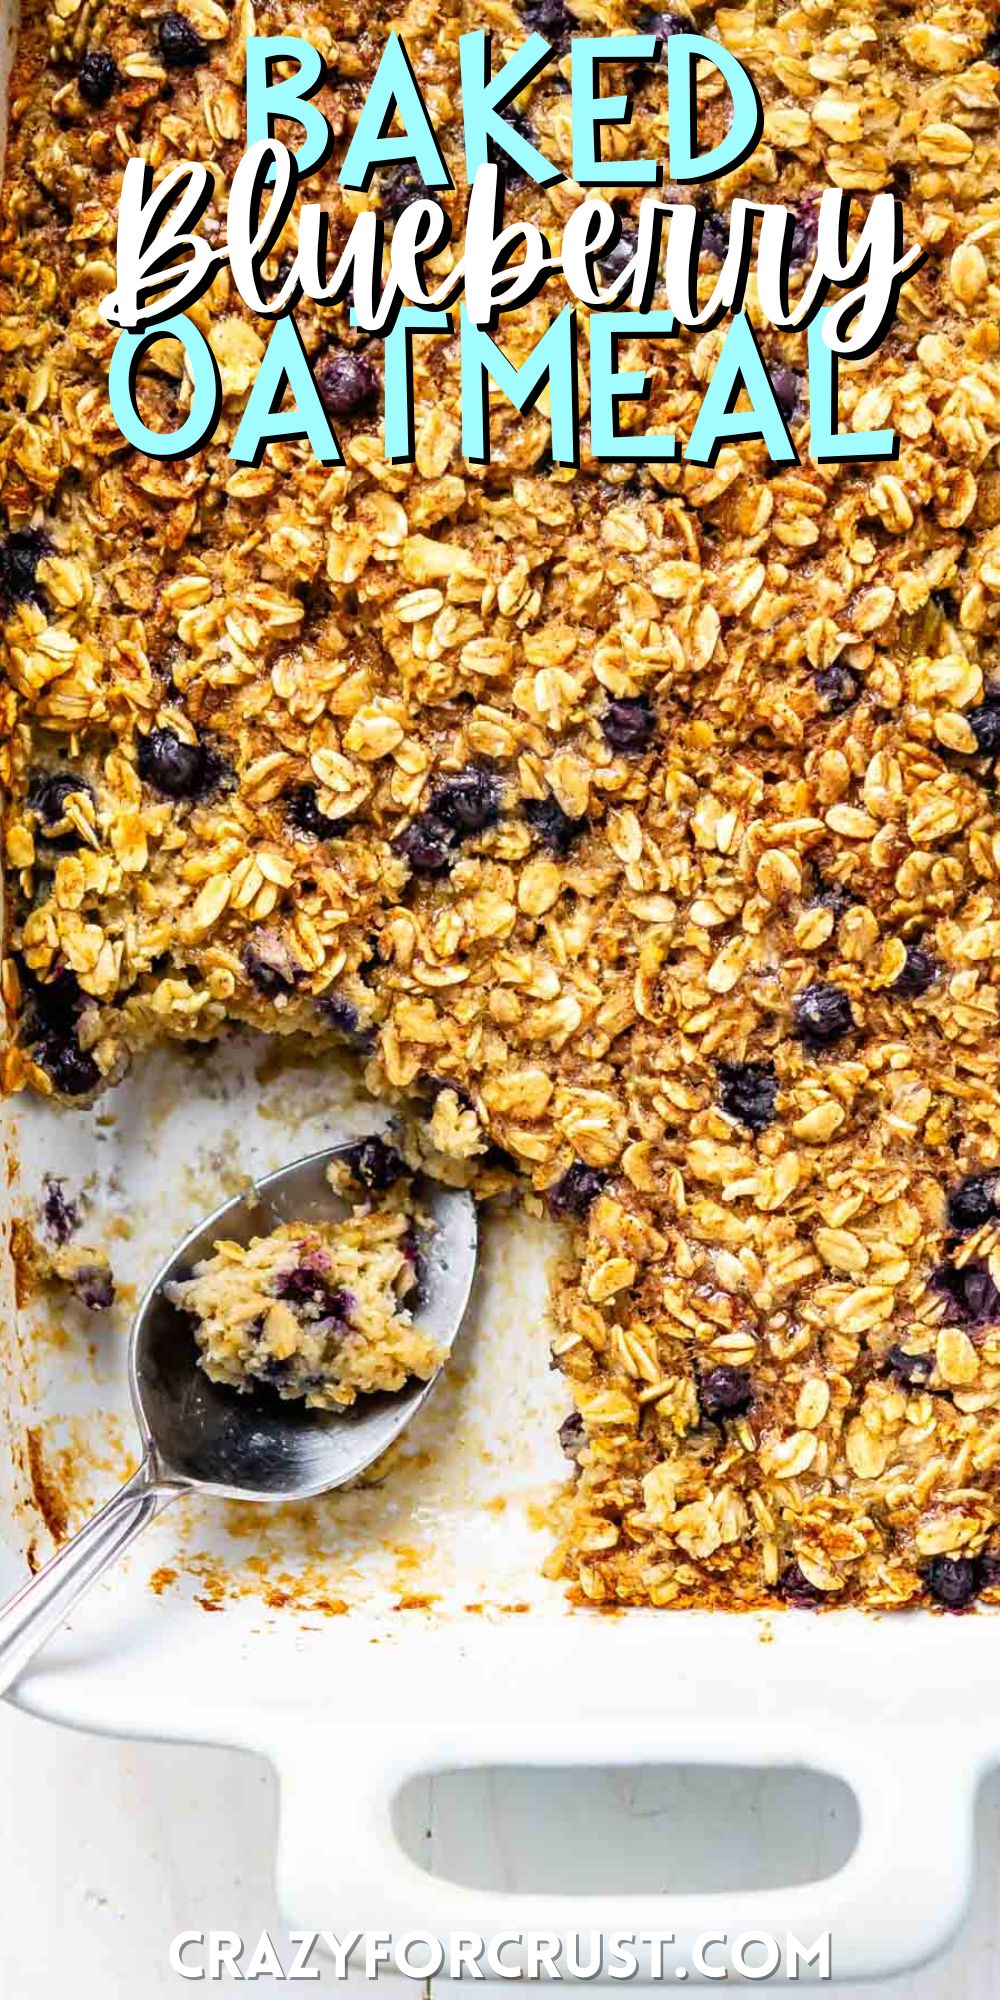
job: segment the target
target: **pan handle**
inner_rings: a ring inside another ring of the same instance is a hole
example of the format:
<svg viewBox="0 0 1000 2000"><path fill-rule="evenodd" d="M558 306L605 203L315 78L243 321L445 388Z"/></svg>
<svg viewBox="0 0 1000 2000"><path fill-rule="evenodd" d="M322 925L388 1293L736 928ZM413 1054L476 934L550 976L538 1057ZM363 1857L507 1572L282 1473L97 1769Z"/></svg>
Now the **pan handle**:
<svg viewBox="0 0 1000 2000"><path fill-rule="evenodd" d="M870 1981L912 1968L942 1950L962 1920L972 1884L974 1802L982 1761L969 1741L937 1730L919 1735L913 1723L856 1736L831 1733L818 1760L815 1743L789 1741L788 1734L706 1719L700 1732L689 1721L647 1716L613 1719L600 1765L819 1766L851 1786L860 1807L860 1834L855 1850L838 1872L817 1882L753 1891L609 1896L521 1893L467 1887L425 1872L401 1848L393 1823L393 1800L409 1777L450 1769L502 1765L585 1766L594 1764L594 1729L556 1721L538 1731L476 1731L474 1743L433 1731L405 1745L370 1727L308 1734L307 1747L285 1736L262 1745L278 1767L281 1790L278 1884L283 1911L297 1927L398 1937L413 1930L447 1944L459 1932L494 1940L502 1933L603 1934L606 1951L613 1936L672 1936L663 1961L671 1984L679 1965L688 1984L716 1979L735 1941L749 1932L773 1938L782 1956L774 1975L789 1975L801 1946L797 1978L804 1982L822 1975L823 1959L805 1957L827 1932L833 1978ZM657 1977L656 1945L636 1946L639 1981ZM513 1939L504 1944L503 1966L529 1971L523 1949ZM703 1944L710 1933L725 1934L726 1943Z"/></svg>

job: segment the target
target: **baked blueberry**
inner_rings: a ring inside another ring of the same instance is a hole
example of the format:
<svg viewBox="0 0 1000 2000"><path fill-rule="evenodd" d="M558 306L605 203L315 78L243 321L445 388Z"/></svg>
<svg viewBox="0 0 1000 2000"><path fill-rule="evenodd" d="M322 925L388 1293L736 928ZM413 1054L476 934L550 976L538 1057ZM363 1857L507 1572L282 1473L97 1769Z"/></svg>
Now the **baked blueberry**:
<svg viewBox="0 0 1000 2000"><path fill-rule="evenodd" d="M172 12L162 17L158 25L157 36L161 58L168 68L178 69L193 68L202 64L209 58L207 45L190 20L181 12Z"/></svg>
<svg viewBox="0 0 1000 2000"><path fill-rule="evenodd" d="M591 1167L579 1161L574 1161L557 1182L547 1190L548 1205L553 1216L577 1219L583 1219L606 1184L607 1175L603 1170Z"/></svg>
<svg viewBox="0 0 1000 2000"><path fill-rule="evenodd" d="M981 54L982 59L1000 67L1000 26L990 30L983 45Z"/></svg>
<svg viewBox="0 0 1000 2000"><path fill-rule="evenodd" d="M638 227L627 217L619 217L620 231L616 241L597 256L597 263L605 284L609 285L621 275L636 254L638 239Z"/></svg>
<svg viewBox="0 0 1000 2000"><path fill-rule="evenodd" d="M337 820L323 813L318 806L316 785L305 782L294 787L286 796L286 820L295 831L320 840L330 840L343 835L347 826L346 820Z"/></svg>
<svg viewBox="0 0 1000 2000"><path fill-rule="evenodd" d="M969 1175L949 1193L947 1207L948 1222L951 1228L958 1231L968 1231L980 1228L983 1224L996 1219L1000 1211L998 1196L1000 1192L1000 1170L994 1169Z"/></svg>
<svg viewBox="0 0 1000 2000"><path fill-rule="evenodd" d="M811 194L804 197L797 210L791 248L791 261L793 265L800 265L812 260L816 254L818 238L820 200L818 195Z"/></svg>
<svg viewBox="0 0 1000 2000"><path fill-rule="evenodd" d="M263 930L257 932L243 947L241 958L244 971L248 979L263 997L272 999L292 991L303 975L303 970L278 932Z"/></svg>
<svg viewBox="0 0 1000 2000"><path fill-rule="evenodd" d="M645 34L653 34L658 41L663 41L678 33L692 33L692 22L677 13L666 10L649 10L641 17L641 31Z"/></svg>
<svg viewBox="0 0 1000 2000"><path fill-rule="evenodd" d="M344 1317L345 1294L341 1288L331 1286L324 1276L318 1256L282 1275L275 1287L277 1295L296 1310L312 1319L324 1317L339 1319Z"/></svg>
<svg viewBox="0 0 1000 2000"><path fill-rule="evenodd" d="M600 719L600 725L606 740L613 749L623 754L638 754L646 750L656 728L656 719L647 696L621 697L611 699Z"/></svg>
<svg viewBox="0 0 1000 2000"><path fill-rule="evenodd" d="M950 1610L964 1610L974 1601L981 1587L979 1564L974 1557L956 1555L940 1555L931 1559L924 1571L924 1578L928 1591L935 1601Z"/></svg>
<svg viewBox="0 0 1000 2000"><path fill-rule="evenodd" d="M581 24L576 15L564 4L564 0L521 0L520 9L521 17L526 27L542 35L560 51L564 50L571 37L581 32Z"/></svg>
<svg viewBox="0 0 1000 2000"><path fill-rule="evenodd" d="M720 1364L706 1373L697 1383L698 1402L703 1416L713 1422L745 1414L753 1403L753 1387L750 1375L746 1369Z"/></svg>
<svg viewBox="0 0 1000 2000"><path fill-rule="evenodd" d="M367 356L356 351L345 349L325 358L317 372L318 393L325 412L333 418L353 415L373 399L378 388L378 374Z"/></svg>
<svg viewBox="0 0 1000 2000"><path fill-rule="evenodd" d="M378 1135L371 1135L348 1149L342 1156L352 1175L372 1192L384 1192L410 1171L400 1154Z"/></svg>
<svg viewBox="0 0 1000 2000"><path fill-rule="evenodd" d="M764 1061L744 1063L718 1063L721 1086L721 1104L726 1113L754 1132L763 1131L774 1119L778 1082L773 1062Z"/></svg>
<svg viewBox="0 0 1000 2000"><path fill-rule="evenodd" d="M585 1428L582 1416L579 1411L575 1410L567 1416L559 1427L558 1436L560 1445L566 1457L575 1463L579 1460L580 1454L587 1442Z"/></svg>
<svg viewBox="0 0 1000 2000"><path fill-rule="evenodd" d="M812 1047L818 1048L830 1046L856 1027L849 998L843 989L831 982L814 982L795 998L793 1008L796 1033L803 1042Z"/></svg>
<svg viewBox="0 0 1000 2000"><path fill-rule="evenodd" d="M937 1268L931 1281L935 1289L945 1295L950 1302L954 1318L967 1325L985 1325L1000 1322L1000 1293L990 1273L988 1263L982 1259L972 1259L959 1266L948 1261Z"/></svg>
<svg viewBox="0 0 1000 2000"><path fill-rule="evenodd" d="M85 53L77 74L77 84L82 97L92 106L100 107L107 103L120 83L120 74L113 58L106 51L93 49Z"/></svg>
<svg viewBox="0 0 1000 2000"><path fill-rule="evenodd" d="M505 187L515 192L527 185L531 177L524 168L515 161L501 142L496 142L490 137L487 143L488 159L503 169ZM536 142L535 133L526 114L515 108L506 107L502 114L504 121L524 140L533 146Z"/></svg>
<svg viewBox="0 0 1000 2000"><path fill-rule="evenodd" d="M39 595L40 588L37 577L38 564L55 551L49 536L39 528L13 532L0 542L0 603L35 600Z"/></svg>
<svg viewBox="0 0 1000 2000"><path fill-rule="evenodd" d="M447 190L427 188L414 162L402 162L387 169L378 186L379 204L385 216L394 222L410 204L420 199L440 200Z"/></svg>
<svg viewBox="0 0 1000 2000"><path fill-rule="evenodd" d="M979 753L995 757L1000 751L1000 701L987 700L982 703L965 711L965 719L969 724L975 737Z"/></svg>
<svg viewBox="0 0 1000 2000"><path fill-rule="evenodd" d="M712 206L701 210L702 226L700 243L702 251L722 263L728 254L730 226L729 219Z"/></svg>
<svg viewBox="0 0 1000 2000"><path fill-rule="evenodd" d="M775 399L784 418L790 423L802 411L804 400L803 392L804 386L803 379L796 371L784 364L778 364L770 370L770 379Z"/></svg>
<svg viewBox="0 0 1000 2000"><path fill-rule="evenodd" d="M844 713L856 704L863 690L863 682L859 674L842 662L837 662L815 673L814 683L823 713L834 717Z"/></svg>
<svg viewBox="0 0 1000 2000"><path fill-rule="evenodd" d="M178 800L195 800L201 797L208 786L209 760L205 745L201 741L189 742L168 726L157 726L145 735L137 734L137 766L140 777L166 796Z"/></svg>
<svg viewBox="0 0 1000 2000"><path fill-rule="evenodd" d="M38 775L30 784L27 802L37 819L37 837L51 846L66 847L77 845L78 835L71 825L56 833L65 818L66 799L75 794L93 795L89 784L78 775L70 772L49 772Z"/></svg>
<svg viewBox="0 0 1000 2000"><path fill-rule="evenodd" d="M101 1073L95 1057L89 1052L81 1049L74 1034L60 1034L54 1031L47 1034L31 1051L34 1060L50 1079L56 1091L65 1096L82 1096L96 1089L101 1079Z"/></svg>
<svg viewBox="0 0 1000 2000"><path fill-rule="evenodd" d="M477 767L471 766L448 777L434 790L430 811L459 834L482 831L495 823L499 816L502 798L502 786L495 776Z"/></svg>
<svg viewBox="0 0 1000 2000"><path fill-rule="evenodd" d="M796 1608L816 1608L823 1602L823 1593L810 1583L796 1561L792 1561L786 1567L779 1578L778 1591L785 1602Z"/></svg>
<svg viewBox="0 0 1000 2000"><path fill-rule="evenodd" d="M935 1357L930 1353L909 1354L901 1345L894 1345L887 1351L886 1360L890 1371L904 1388L919 1391L926 1387L934 1371Z"/></svg>
<svg viewBox="0 0 1000 2000"><path fill-rule="evenodd" d="M454 828L434 812L428 810L418 815L393 841L394 851L407 860L413 873L417 875L436 876L447 872L456 860L457 838Z"/></svg>
<svg viewBox="0 0 1000 2000"><path fill-rule="evenodd" d="M43 1179L43 1196L42 1213L46 1228L57 1245L64 1246L80 1224L78 1204L64 1193L66 1183L63 1177L46 1174Z"/></svg>
<svg viewBox="0 0 1000 2000"><path fill-rule="evenodd" d="M907 944L904 967L892 983L893 990L906 998L920 997L931 986L937 975L938 967L931 953L924 946Z"/></svg>
<svg viewBox="0 0 1000 2000"><path fill-rule="evenodd" d="M578 837L584 832L588 824L586 816L572 817L567 814L552 795L539 799L526 799L521 802L524 816L542 841L556 856L565 857Z"/></svg>

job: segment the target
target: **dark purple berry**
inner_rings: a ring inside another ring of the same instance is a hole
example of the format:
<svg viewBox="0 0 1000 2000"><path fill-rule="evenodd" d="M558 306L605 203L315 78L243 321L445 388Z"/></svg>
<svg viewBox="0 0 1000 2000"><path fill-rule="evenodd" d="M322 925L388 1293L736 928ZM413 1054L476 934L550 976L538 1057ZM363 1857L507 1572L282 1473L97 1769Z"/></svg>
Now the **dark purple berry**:
<svg viewBox="0 0 1000 2000"><path fill-rule="evenodd" d="M137 765L140 777L169 798L194 800L201 797L207 787L210 759L203 743L186 741L172 727L155 727L146 735L137 735Z"/></svg>
<svg viewBox="0 0 1000 2000"><path fill-rule="evenodd" d="M703 1416L713 1422L745 1414L753 1404L753 1387L748 1370L726 1365L720 1365L712 1369L698 1381L697 1388L699 1405Z"/></svg>
<svg viewBox="0 0 1000 2000"><path fill-rule="evenodd" d="M488 159L503 169L505 186L508 190L517 191L527 185L531 177L525 169L514 161L502 142L496 142L490 137L487 143ZM535 144L535 134L528 118L523 112L507 107L502 114L504 121L528 144Z"/></svg>
<svg viewBox="0 0 1000 2000"><path fill-rule="evenodd" d="M342 836L346 829L347 820L337 820L325 814L319 809L317 801L317 790L314 784L306 782L295 786L286 796L286 816L288 824L297 832L322 840L329 840Z"/></svg>
<svg viewBox="0 0 1000 2000"><path fill-rule="evenodd" d="M778 1591L784 1601L795 1608L812 1609L818 1607L823 1601L823 1593L809 1582L797 1562L793 1560L786 1567L779 1578Z"/></svg>
<svg viewBox="0 0 1000 2000"><path fill-rule="evenodd" d="M931 1281L935 1289L947 1297L958 1320L970 1326L993 1324L1000 1320L1000 1293L992 1278L987 1261L980 1259L973 1259L960 1266L950 1263L943 1264L934 1271Z"/></svg>
<svg viewBox="0 0 1000 2000"><path fill-rule="evenodd" d="M73 1097L85 1095L96 1089L101 1080L101 1072L93 1055L81 1049L75 1038L62 1039L53 1034L44 1038L32 1052L34 1060L47 1074L58 1092L63 1095Z"/></svg>
<svg viewBox="0 0 1000 2000"><path fill-rule="evenodd" d="M83 57L77 76L77 83L82 97L92 106L100 107L107 103L120 82L120 74L114 59L104 50L88 50Z"/></svg>
<svg viewBox="0 0 1000 2000"><path fill-rule="evenodd" d="M969 724L975 737L978 753L995 757L1000 751L1000 702L987 700L981 704L965 711L965 719Z"/></svg>
<svg viewBox="0 0 1000 2000"><path fill-rule="evenodd" d="M580 21L574 13L559 0L520 0L520 11L523 22L527 28L542 35L560 52L564 50L570 38L580 32Z"/></svg>
<svg viewBox="0 0 1000 2000"><path fill-rule="evenodd" d="M546 846L559 857L565 857L578 837L586 830L588 822L585 816L573 818L565 812L552 795L539 799L526 799L521 802L524 816Z"/></svg>
<svg viewBox="0 0 1000 2000"><path fill-rule="evenodd" d="M456 860L457 837L454 828L432 811L427 811L417 816L393 841L394 851L407 860L414 874L432 876L446 873Z"/></svg>
<svg viewBox="0 0 1000 2000"><path fill-rule="evenodd" d="M823 712L830 716L838 716L854 706L862 694L864 684L859 674L842 662L836 662L830 666L817 672L814 678L815 689Z"/></svg>
<svg viewBox="0 0 1000 2000"><path fill-rule="evenodd" d="M901 1345L895 1345L888 1350L886 1361L891 1372L901 1385L908 1389L919 1390L926 1388L934 1371L936 1357L929 1353L910 1354Z"/></svg>
<svg viewBox="0 0 1000 2000"><path fill-rule="evenodd" d="M284 940L276 931L260 930L244 945L241 956L244 971L248 979L262 996L273 999L290 992L303 976L303 968L294 957Z"/></svg>
<svg viewBox="0 0 1000 2000"><path fill-rule="evenodd" d="M612 698L600 719L600 725L606 740L613 749L623 754L639 754L646 750L656 728L656 718L646 696Z"/></svg>
<svg viewBox="0 0 1000 2000"><path fill-rule="evenodd" d="M1000 1186L1000 1172L996 1169L970 1175L949 1193L947 1208L948 1221L951 1228L958 1231L968 1231L978 1229L986 1223L995 1220L1000 1212L997 1197Z"/></svg>
<svg viewBox="0 0 1000 2000"><path fill-rule="evenodd" d="M641 31L646 34L652 34L659 41L663 41L678 33L691 33L692 23L676 13L668 11L649 11L642 16Z"/></svg>
<svg viewBox="0 0 1000 2000"><path fill-rule="evenodd" d="M420 199L439 200L444 190L431 189L426 186L414 162L403 162L387 169L378 188L379 204L384 214L394 222L410 204Z"/></svg>
<svg viewBox="0 0 1000 2000"><path fill-rule="evenodd" d="M360 1037L362 1033L359 1012L354 1003L344 996L336 993L329 993L321 997L319 1003L320 1009L330 1027L345 1037L352 1040Z"/></svg>
<svg viewBox="0 0 1000 2000"><path fill-rule="evenodd" d="M378 388L379 377L371 362L364 354L345 349L324 360L317 374L317 384L320 400L328 416L341 417L353 415L373 398Z"/></svg>
<svg viewBox="0 0 1000 2000"><path fill-rule="evenodd" d="M1000 67L1000 27L989 30L981 52L981 59Z"/></svg>
<svg viewBox="0 0 1000 2000"><path fill-rule="evenodd" d="M794 370L782 363L772 368L770 375L771 383L776 402L784 418L790 423L801 412L803 405L803 378Z"/></svg>
<svg viewBox="0 0 1000 2000"><path fill-rule="evenodd" d="M727 216L723 216L717 208L702 208L702 249L707 256L714 256L719 265L726 263L726 253L730 247L730 221Z"/></svg>
<svg viewBox="0 0 1000 2000"><path fill-rule="evenodd" d="M502 787L498 779L486 771L471 766L445 779L434 792L431 801L430 812L460 834L481 831L493 825L499 816L502 799Z"/></svg>
<svg viewBox="0 0 1000 2000"><path fill-rule="evenodd" d="M44 1197L42 1207L44 1223L49 1233L57 1245L64 1246L79 1225L79 1211L76 1203L64 1194L65 1178L45 1174L43 1181Z"/></svg>
<svg viewBox="0 0 1000 2000"><path fill-rule="evenodd" d="M764 1130L774 1119L778 1084L774 1064L770 1062L731 1063L719 1062L718 1066L721 1083L721 1104L726 1113L756 1133Z"/></svg>
<svg viewBox="0 0 1000 2000"><path fill-rule="evenodd" d="M978 1562L971 1556L939 1555L931 1559L923 1572L928 1591L937 1603L950 1610L958 1611L966 1609L975 1599L981 1586Z"/></svg>
<svg viewBox="0 0 1000 2000"><path fill-rule="evenodd" d="M420 1084L434 1103L445 1090L453 1093L462 1109L467 1110L474 1109L474 1100L470 1092L461 1084L452 1078L425 1074L420 1077Z"/></svg>
<svg viewBox="0 0 1000 2000"><path fill-rule="evenodd" d="M587 1442L585 1428L582 1416L579 1411L575 1410L560 1425L558 1433L559 1443L566 1457L575 1463L579 1460L580 1454Z"/></svg>
<svg viewBox="0 0 1000 2000"><path fill-rule="evenodd" d="M616 241L597 255L597 262L605 284L609 285L619 278L635 255L638 243L638 230L636 225L627 218L619 218L622 227Z"/></svg>
<svg viewBox="0 0 1000 2000"><path fill-rule="evenodd" d="M81 1265L71 1281L71 1289L75 1295L88 1310L96 1312L106 1311L114 1304L116 1293L112 1273L105 1266L95 1263Z"/></svg>
<svg viewBox="0 0 1000 2000"><path fill-rule="evenodd" d="M157 35L161 58L168 68L181 69L198 67L208 59L208 49L206 43L187 17L178 11L163 16L158 24Z"/></svg>
<svg viewBox="0 0 1000 2000"><path fill-rule="evenodd" d="M833 983L817 982L812 984L794 999L793 1008L796 1032L801 1040L811 1047L824 1047L836 1042L856 1027L849 998L845 991Z"/></svg>
<svg viewBox="0 0 1000 2000"><path fill-rule="evenodd" d="M352 1175L371 1192L384 1192L410 1171L400 1154L377 1135L371 1135L346 1150L342 1156Z"/></svg>
<svg viewBox="0 0 1000 2000"><path fill-rule="evenodd" d="M342 1320L345 1295L341 1288L331 1286L323 1273L320 1256L303 1259L301 1265L282 1275L275 1286L276 1295L304 1317L313 1320L326 1317Z"/></svg>
<svg viewBox="0 0 1000 2000"><path fill-rule="evenodd" d="M819 196L808 194L799 205L792 237L791 258L792 265L801 265L812 260L816 254L818 239L819 217Z"/></svg>
<svg viewBox="0 0 1000 2000"><path fill-rule="evenodd" d="M978 1561L980 1580L980 1588L983 1590L996 1588L1000 1583L1000 1553L988 1550L982 1553Z"/></svg>
<svg viewBox="0 0 1000 2000"><path fill-rule="evenodd" d="M576 1160L547 1192L549 1209L554 1217L583 1219L605 1186L608 1174Z"/></svg>
<svg viewBox="0 0 1000 2000"><path fill-rule="evenodd" d="M73 794L93 796L90 785L78 775L68 772L50 772L38 775L30 785L27 803L38 819L37 834L39 839L53 846L68 847L78 843L78 835L71 824L58 831L65 819L65 803Z"/></svg>
<svg viewBox="0 0 1000 2000"><path fill-rule="evenodd" d="M920 997L936 979L938 967L933 957L923 946L907 944L906 957L903 969L892 983L893 990L906 998Z"/></svg>
<svg viewBox="0 0 1000 2000"><path fill-rule="evenodd" d="M40 561L54 553L54 547L47 534L37 528L10 533L0 544L0 607L5 600L10 602L36 600L41 592L36 576Z"/></svg>

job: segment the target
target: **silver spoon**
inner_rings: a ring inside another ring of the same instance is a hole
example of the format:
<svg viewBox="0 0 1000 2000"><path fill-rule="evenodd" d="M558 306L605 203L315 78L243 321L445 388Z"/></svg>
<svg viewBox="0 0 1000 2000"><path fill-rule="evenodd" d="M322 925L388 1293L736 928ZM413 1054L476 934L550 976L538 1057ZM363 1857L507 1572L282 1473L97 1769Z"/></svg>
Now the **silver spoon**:
<svg viewBox="0 0 1000 2000"><path fill-rule="evenodd" d="M325 1176L329 1163L352 1150L355 1140L297 1161L252 1185L217 1209L188 1234L153 1280L132 1323L129 1352L130 1394L146 1450L140 1468L67 1545L0 1610L0 1695L12 1684L86 1591L165 1505L186 1490L223 1498L270 1502L307 1499L335 1489L364 1471L392 1444L426 1400L438 1377L413 1381L397 1394L366 1395L341 1414L314 1410L292 1401L244 1396L212 1382L197 1363L197 1350L188 1324L164 1296L164 1286L210 1252L218 1236L243 1242L284 1222L328 1220L340 1205ZM472 1288L477 1252L477 1221L471 1196L419 1175L414 1187L431 1224L425 1251L420 1325L448 1354L461 1325Z"/></svg>

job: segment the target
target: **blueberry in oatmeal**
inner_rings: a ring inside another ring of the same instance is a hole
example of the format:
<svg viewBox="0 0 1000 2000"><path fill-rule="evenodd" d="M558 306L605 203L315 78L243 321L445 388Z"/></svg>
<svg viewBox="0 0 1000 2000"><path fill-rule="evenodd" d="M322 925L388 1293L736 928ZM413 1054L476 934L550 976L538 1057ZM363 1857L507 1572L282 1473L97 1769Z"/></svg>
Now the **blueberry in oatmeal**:
<svg viewBox="0 0 1000 2000"><path fill-rule="evenodd" d="M321 402L328 415L335 418L353 415L372 401L378 390L379 378L371 362L364 354L351 350L343 350L324 360L317 373L317 385Z"/></svg>
<svg viewBox="0 0 1000 2000"><path fill-rule="evenodd" d="M764 1131L774 1121L778 1083L774 1064L768 1061L738 1063L720 1062L718 1066L721 1087L720 1100L723 1108L729 1115L754 1132Z"/></svg>
<svg viewBox="0 0 1000 2000"><path fill-rule="evenodd" d="M815 676L815 685L821 708L825 714L834 717L844 714L858 701L863 690L863 683L856 671L843 663L839 662L821 670Z"/></svg>
<svg viewBox="0 0 1000 2000"><path fill-rule="evenodd" d="M951 1189L948 1196L947 1211L949 1225L955 1230L966 1231L976 1229L997 1218L1000 1213L997 1197L1000 1189L1000 1169L969 1174L958 1186Z"/></svg>
<svg viewBox="0 0 1000 2000"><path fill-rule="evenodd" d="M160 54L168 69L181 69L198 67L208 59L207 45L190 20L182 12L171 12L162 17L158 25L157 37Z"/></svg>
<svg viewBox="0 0 1000 2000"><path fill-rule="evenodd" d="M751 1407L753 1400L753 1383L747 1370L725 1365L719 1365L709 1370L698 1382L698 1401L703 1416L713 1422L745 1414Z"/></svg>
<svg viewBox="0 0 1000 2000"><path fill-rule="evenodd" d="M351 1175L365 1188L372 1192L381 1193L392 1187L410 1171L401 1154L378 1135L372 1135L348 1148L343 1156L344 1162Z"/></svg>
<svg viewBox="0 0 1000 2000"><path fill-rule="evenodd" d="M243 1393L262 1383L285 1400L301 1399L310 1408L337 1410L352 1404L359 1395L400 1390L411 1377L428 1380L443 1359L441 1349L415 1322L411 1309L417 1283L409 1247L417 1215L409 1194L381 1202L365 1201L340 1220L283 1224L246 1244L220 1240L189 1276L166 1287L171 1303L191 1317L201 1365L212 1380ZM331 1181L338 1186L336 1167L331 1169Z"/></svg>
<svg viewBox="0 0 1000 2000"><path fill-rule="evenodd" d="M554 1216L583 1220L606 1184L607 1174L576 1160L548 1191L548 1203L550 1211Z"/></svg>
<svg viewBox="0 0 1000 2000"><path fill-rule="evenodd" d="M796 1032L801 1040L810 1047L819 1049L829 1046L840 1040L856 1026L849 997L842 988L831 982L814 982L795 998L794 1015Z"/></svg>
<svg viewBox="0 0 1000 2000"><path fill-rule="evenodd" d="M346 821L325 814L319 807L317 787L307 781L294 786L286 797L286 816L288 824L297 832L315 839L325 841L341 837L347 830Z"/></svg>
<svg viewBox="0 0 1000 2000"><path fill-rule="evenodd" d="M923 946L906 944L904 966L893 982L893 990L905 998L917 998L927 991L934 982L938 973L937 964L932 954Z"/></svg>
<svg viewBox="0 0 1000 2000"><path fill-rule="evenodd" d="M45 532L37 528L9 533L0 543L0 611L5 600L11 603L36 600L40 590L37 573L40 562L53 554L53 544Z"/></svg>
<svg viewBox="0 0 1000 2000"><path fill-rule="evenodd" d="M107 103L118 87L121 80L117 64L107 51L92 49L85 52L77 73L77 85L85 101L96 108Z"/></svg>
<svg viewBox="0 0 1000 2000"><path fill-rule="evenodd" d="M940 1555L930 1560L925 1571L925 1579L929 1595L945 1609L959 1611L968 1608L978 1595L981 1586L978 1562L973 1557L954 1555Z"/></svg>
<svg viewBox="0 0 1000 2000"><path fill-rule="evenodd" d="M646 750L655 731L656 719L647 697L618 697L610 701L600 718L600 724L603 735L612 748L624 754L636 754Z"/></svg>
<svg viewBox="0 0 1000 2000"><path fill-rule="evenodd" d="M431 813L459 834L482 831L496 823L499 816L502 798L502 786L497 778L485 770L471 767L446 778L434 791L431 803Z"/></svg>

